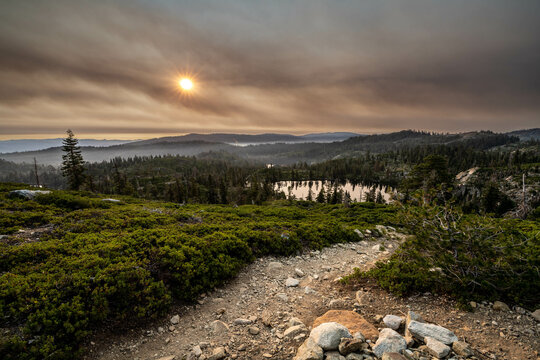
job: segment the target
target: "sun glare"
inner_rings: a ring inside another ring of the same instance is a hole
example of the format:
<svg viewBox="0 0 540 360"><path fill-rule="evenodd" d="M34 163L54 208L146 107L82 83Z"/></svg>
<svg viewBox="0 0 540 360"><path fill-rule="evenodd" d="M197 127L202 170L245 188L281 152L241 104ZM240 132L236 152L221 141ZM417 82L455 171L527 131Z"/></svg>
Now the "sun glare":
<svg viewBox="0 0 540 360"><path fill-rule="evenodd" d="M192 89L193 85L193 81L187 78L182 78L179 82L180 87L184 90L188 91Z"/></svg>

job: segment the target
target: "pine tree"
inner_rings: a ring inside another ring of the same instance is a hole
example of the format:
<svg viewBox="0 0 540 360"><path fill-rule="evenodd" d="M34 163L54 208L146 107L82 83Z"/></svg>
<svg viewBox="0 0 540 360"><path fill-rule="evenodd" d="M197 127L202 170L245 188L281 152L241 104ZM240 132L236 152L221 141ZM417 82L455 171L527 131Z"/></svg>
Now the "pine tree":
<svg viewBox="0 0 540 360"><path fill-rule="evenodd" d="M63 140L62 152L66 153L62 156L63 161L61 170L63 175L67 177L69 189L78 190L85 181L85 174L84 162L78 142L73 133L69 128L67 132L68 137Z"/></svg>

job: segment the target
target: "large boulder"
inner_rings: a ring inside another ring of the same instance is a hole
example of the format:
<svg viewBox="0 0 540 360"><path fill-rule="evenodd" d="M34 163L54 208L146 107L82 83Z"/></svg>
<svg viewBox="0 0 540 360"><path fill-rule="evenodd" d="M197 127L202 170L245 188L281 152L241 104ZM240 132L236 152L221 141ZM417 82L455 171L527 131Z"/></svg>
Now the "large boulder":
<svg viewBox="0 0 540 360"><path fill-rule="evenodd" d="M22 189L24 190L14 190L9 193L9 197L12 198L21 198L31 200L35 198L36 196L40 195L49 194L50 192L51 191L35 190L26 190Z"/></svg>
<svg viewBox="0 0 540 360"><path fill-rule="evenodd" d="M342 338L352 338L352 336L347 328L341 324L334 322L327 322L319 325L312 330L310 336L315 342L319 346L326 351L333 350L337 350Z"/></svg>
<svg viewBox="0 0 540 360"><path fill-rule="evenodd" d="M364 338L374 341L379 337L379 333L375 327L366 320L359 314L353 311L343 310L330 310L323 315L315 320L312 327L314 328L323 323L334 322L341 324L349 330L350 334L354 334L360 332L366 337Z"/></svg>
<svg viewBox="0 0 540 360"><path fill-rule="evenodd" d="M436 339L444 344L449 345L458 340L457 336L451 331L443 327L433 324L422 323L417 321L412 320L407 327L407 331L408 330L412 336L420 340L424 341L425 337L430 337Z"/></svg>
<svg viewBox="0 0 540 360"><path fill-rule="evenodd" d="M386 353L399 353L407 348L407 343L404 337L395 331L389 328L384 328L386 329L381 330L379 337L374 347L373 346L373 351L378 358L380 358Z"/></svg>
<svg viewBox="0 0 540 360"><path fill-rule="evenodd" d="M296 356L295 355L294 360L323 360L324 356L323 350L310 336L298 349Z"/></svg>

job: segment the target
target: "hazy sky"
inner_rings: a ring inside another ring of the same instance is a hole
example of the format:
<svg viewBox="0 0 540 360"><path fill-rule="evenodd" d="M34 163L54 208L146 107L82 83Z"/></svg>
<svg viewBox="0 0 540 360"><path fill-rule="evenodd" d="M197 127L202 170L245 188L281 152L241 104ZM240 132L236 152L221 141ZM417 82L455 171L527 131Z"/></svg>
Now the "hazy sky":
<svg viewBox="0 0 540 360"><path fill-rule="evenodd" d="M383 132L409 128L445 131L488 129L499 131L540 126L540 1L481 0L415 1L278 0L214 1L109 1L1 0L0 5L0 138L58 137L69 127L80 137L117 138L140 138L194 132L235 132L250 133L273 132L303 133L328 131ZM195 90L188 96L180 94L177 84L179 76L186 73L194 76Z"/></svg>

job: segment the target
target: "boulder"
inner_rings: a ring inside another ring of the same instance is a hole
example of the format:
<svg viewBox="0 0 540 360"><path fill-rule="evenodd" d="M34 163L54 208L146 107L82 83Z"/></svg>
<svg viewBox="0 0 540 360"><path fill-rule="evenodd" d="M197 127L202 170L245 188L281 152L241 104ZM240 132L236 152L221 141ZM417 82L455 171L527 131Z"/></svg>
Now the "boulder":
<svg viewBox="0 0 540 360"><path fill-rule="evenodd" d="M286 280L285 285L288 287L297 287L299 284L299 280L289 277Z"/></svg>
<svg viewBox="0 0 540 360"><path fill-rule="evenodd" d="M462 341L457 341L452 344L452 348L455 353L461 356L466 358L470 357L474 355L474 353L471 348L466 342Z"/></svg>
<svg viewBox="0 0 540 360"><path fill-rule="evenodd" d="M443 327L433 324L422 323L413 320L409 324L407 328L410 333L416 338L423 341L425 337L431 337L443 343L443 344L450 345L454 342L458 340L457 336L451 331Z"/></svg>
<svg viewBox="0 0 540 360"><path fill-rule="evenodd" d="M396 352L398 353L407 348L407 344L405 338L395 331L389 328L386 328L381 331L378 339L374 347L373 346L373 351L377 357L381 358L385 353L391 353Z"/></svg>
<svg viewBox="0 0 540 360"><path fill-rule="evenodd" d="M508 305L503 302L499 301L495 301L493 305L493 310L498 311L510 311L510 309Z"/></svg>
<svg viewBox="0 0 540 360"><path fill-rule="evenodd" d="M386 315L383 319L383 324L384 322L385 326L394 330L398 330L403 320L401 317L394 315Z"/></svg>
<svg viewBox="0 0 540 360"><path fill-rule="evenodd" d="M324 350L337 350L342 338L350 338L352 337L348 329L344 326L338 323L334 322L328 322L319 325L312 330L310 336L315 342L319 346Z"/></svg>
<svg viewBox="0 0 540 360"><path fill-rule="evenodd" d="M324 353L321 347L316 344L312 338L309 338L298 348L296 356L295 355L294 360L323 360L324 356Z"/></svg>
<svg viewBox="0 0 540 360"><path fill-rule="evenodd" d="M379 334L376 328L372 325L359 314L353 311L345 310L330 310L323 315L315 320L312 327L314 328L323 323L334 322L341 324L347 328L352 335L357 332L361 332L365 337L367 339L374 341L378 338Z"/></svg>
<svg viewBox="0 0 540 360"><path fill-rule="evenodd" d="M51 193L50 191L36 190L14 190L9 192L9 197L12 198L21 198L29 200L35 199L34 198L39 195L43 195Z"/></svg>
<svg viewBox="0 0 540 360"><path fill-rule="evenodd" d="M441 359L445 357L450 353L451 349L450 347L435 339L431 337L425 337L425 341L427 349L430 354L438 359Z"/></svg>
<svg viewBox="0 0 540 360"><path fill-rule="evenodd" d="M338 347L339 352L343 355L345 356L351 353L358 352L368 348L368 345L362 339L348 338L342 338Z"/></svg>

